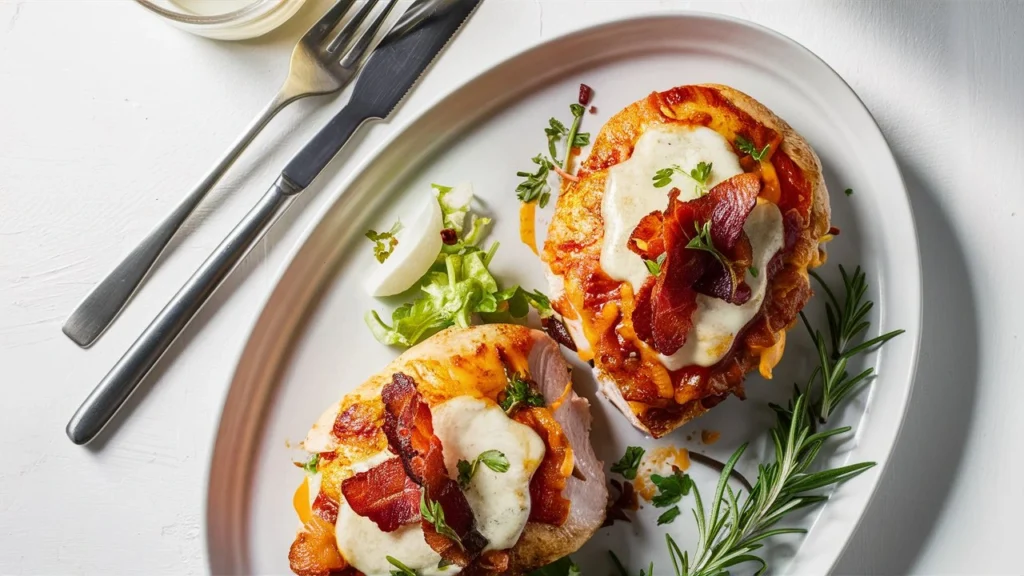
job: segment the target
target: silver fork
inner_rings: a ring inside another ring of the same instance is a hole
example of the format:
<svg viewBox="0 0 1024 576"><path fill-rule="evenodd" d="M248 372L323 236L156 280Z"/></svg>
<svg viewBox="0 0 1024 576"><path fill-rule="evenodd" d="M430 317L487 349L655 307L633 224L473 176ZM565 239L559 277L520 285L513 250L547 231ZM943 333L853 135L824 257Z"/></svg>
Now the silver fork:
<svg viewBox="0 0 1024 576"><path fill-rule="evenodd" d="M163 222L154 229L113 271L92 290L66 320L61 330L79 346L88 347L106 330L130 299L179 228L211 189L257 135L284 107L301 98L338 92L355 77L359 64L376 34L397 2L390 0L361 34L357 34L360 26L373 11L380 0L368 0L335 36L330 35L352 6L355 0L339 0L305 33L293 50L288 76L275 96L221 159Z"/></svg>

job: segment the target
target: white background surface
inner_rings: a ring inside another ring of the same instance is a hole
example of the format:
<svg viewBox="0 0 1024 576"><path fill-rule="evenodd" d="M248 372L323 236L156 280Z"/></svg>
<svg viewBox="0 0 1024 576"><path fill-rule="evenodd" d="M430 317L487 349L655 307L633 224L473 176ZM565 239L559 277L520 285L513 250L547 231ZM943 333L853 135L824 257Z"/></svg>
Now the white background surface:
<svg viewBox="0 0 1024 576"><path fill-rule="evenodd" d="M390 131L438 97L444 90L528 45L583 25L647 11L694 8L727 13L770 26L811 48L846 78L876 116L902 167L919 229L924 267L925 322L920 370L906 425L879 492L839 567L841 573L1017 573L1024 460L1018 443L1024 436L1021 264L1016 228L1024 213L1020 174L1024 141L1021 95L1024 90L1024 3L970 2L707 3L626 1L488 0L389 125L375 125L342 154L229 280L101 440L84 449L67 442L62 429L80 401L267 185L282 165L343 99L299 102L278 118L205 204L116 325L89 351L80 350L60 333L60 323L88 290L167 212L272 94L284 74L293 42L325 4L314 0L289 25L259 40L224 44L182 34L124 0L0 1L0 391L0 573L198 574L206 570L201 512L211 443L235 360L286 255L331 187Z"/></svg>

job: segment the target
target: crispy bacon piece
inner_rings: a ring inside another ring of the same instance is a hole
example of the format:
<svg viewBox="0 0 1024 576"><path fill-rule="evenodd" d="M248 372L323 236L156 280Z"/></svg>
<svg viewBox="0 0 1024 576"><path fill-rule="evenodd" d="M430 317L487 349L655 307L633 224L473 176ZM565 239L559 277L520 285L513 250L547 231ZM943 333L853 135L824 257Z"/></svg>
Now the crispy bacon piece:
<svg viewBox="0 0 1024 576"><path fill-rule="evenodd" d="M403 525L419 521L420 487L407 475L400 459L396 457L388 460L365 472L362 472L344 480L341 488L347 502L358 515L372 519L383 532L393 532Z"/></svg>
<svg viewBox="0 0 1024 576"><path fill-rule="evenodd" d="M289 560L292 571L299 576L327 576L345 571L349 566L338 550L334 532L334 525L314 514L298 534L289 551Z"/></svg>
<svg viewBox="0 0 1024 576"><path fill-rule="evenodd" d="M465 567L478 556L486 544L486 540L476 531L473 512L456 481L449 477L445 464L440 439L433 433L431 410L416 388L415 381L404 373L395 373L391 382L383 387L382 398L385 408L384 431L392 451L398 455L409 478L422 487L426 498L441 505L447 525L459 536L462 545L438 533L433 524L423 519L421 523L427 543L445 559Z"/></svg>
<svg viewBox="0 0 1024 576"><path fill-rule="evenodd" d="M730 303L741 304L750 298L750 288L742 280L752 260L752 247L742 227L755 205L761 182L756 174L740 174L719 184L706 195L687 202L678 201L678 189L673 189L669 196L669 205L660 218L654 213L644 217L631 235L629 249L649 259L661 247L665 255L660 274L647 280L637 295L633 323L637 336L668 356L681 348L692 325L692 315L697 306L696 299L697 292L720 298ZM705 222L710 222L710 241L730 262L728 268L707 251L692 249L687 246Z"/></svg>
<svg viewBox="0 0 1024 576"><path fill-rule="evenodd" d="M664 213L660 211L654 211L642 218L632 233L627 245L630 250L647 260L655 260L665 251L664 236ZM678 188L673 188L670 193L677 196L679 192Z"/></svg>
<svg viewBox="0 0 1024 576"><path fill-rule="evenodd" d="M517 411L514 416L514 420L531 428L544 440L547 447L544 457L530 482L531 509L528 521L560 526L568 519L571 503L562 495L572 470L572 450L561 428L554 418L550 410L541 408L528 408Z"/></svg>

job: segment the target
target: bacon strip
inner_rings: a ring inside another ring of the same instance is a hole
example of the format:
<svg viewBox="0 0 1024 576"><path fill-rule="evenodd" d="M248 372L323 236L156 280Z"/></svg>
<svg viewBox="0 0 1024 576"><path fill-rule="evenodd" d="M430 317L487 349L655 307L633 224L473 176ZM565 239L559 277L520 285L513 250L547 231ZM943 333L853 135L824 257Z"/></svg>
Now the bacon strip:
<svg viewBox="0 0 1024 576"><path fill-rule="evenodd" d="M400 459L396 457L388 460L367 471L344 480L341 487L346 500L354 512L375 522L383 532L393 532L403 525L420 521L420 487L407 475Z"/></svg>
<svg viewBox="0 0 1024 576"><path fill-rule="evenodd" d="M531 502L529 521L557 526L563 525L569 516L571 502L562 496L573 466L572 450L558 423L554 419L550 410L541 408L528 408L517 411L514 416L514 420L531 428L544 440L547 447L544 457L534 474L529 487Z"/></svg>
<svg viewBox="0 0 1024 576"><path fill-rule="evenodd" d="M431 411L416 388L415 381L404 373L395 373L391 382L383 387L382 398L385 408L384 431L392 451L398 455L409 478L422 487L426 498L439 504L444 513L445 521L460 538L461 544L438 533L433 525L424 518L421 522L426 542L446 560L465 567L478 556L486 544L486 540L475 530L475 518L467 500L456 482L448 476L440 440L433 432Z"/></svg>
<svg viewBox="0 0 1024 576"><path fill-rule="evenodd" d="M719 184L706 195L687 202L679 202L677 188L670 192L668 206L660 218L655 213L644 217L631 236L629 248L649 260L658 248L663 247L665 257L659 275L648 279L638 292L633 317L634 328L638 337L652 345L659 353L671 355L681 348L692 325L692 315L697 309L696 296L698 292L736 304L746 302L750 296L750 288L742 280L752 260L752 247L743 230L743 225L755 204L762 183L756 174L740 174ZM726 267L708 252L689 248L688 244L697 234L698 228L710 221L710 241L732 264Z"/></svg>

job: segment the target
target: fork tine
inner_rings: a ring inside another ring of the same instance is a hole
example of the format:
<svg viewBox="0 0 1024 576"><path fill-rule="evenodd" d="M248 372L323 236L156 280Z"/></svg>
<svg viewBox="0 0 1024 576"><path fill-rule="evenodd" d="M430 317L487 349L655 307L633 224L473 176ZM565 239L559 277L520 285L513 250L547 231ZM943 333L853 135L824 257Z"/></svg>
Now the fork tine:
<svg viewBox="0 0 1024 576"><path fill-rule="evenodd" d="M379 0L368 0L329 44L325 51L329 55L334 56L347 45L352 40L360 25L376 6Z"/></svg>
<svg viewBox="0 0 1024 576"><path fill-rule="evenodd" d="M344 68L354 67L362 58L377 32L383 24L396 4L398 0L389 0L387 5L370 25L361 37L357 39L354 45L345 55L341 61L341 66Z"/></svg>
<svg viewBox="0 0 1024 576"><path fill-rule="evenodd" d="M328 34L341 20L351 7L355 0L338 0L305 34L304 39L309 41L315 45L320 43Z"/></svg>

